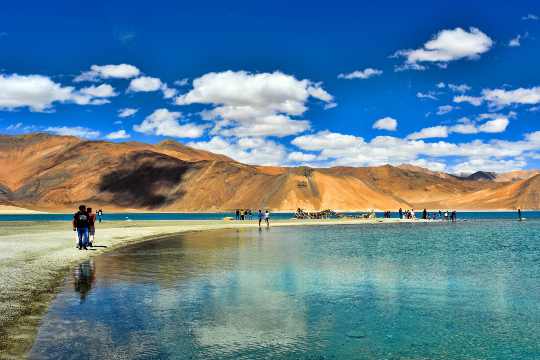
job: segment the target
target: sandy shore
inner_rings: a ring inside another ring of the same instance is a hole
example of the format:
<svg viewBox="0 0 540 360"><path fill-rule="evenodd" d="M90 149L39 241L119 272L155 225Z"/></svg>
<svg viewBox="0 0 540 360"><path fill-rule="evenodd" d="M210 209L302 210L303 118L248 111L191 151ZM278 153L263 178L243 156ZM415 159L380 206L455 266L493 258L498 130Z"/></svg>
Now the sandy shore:
<svg viewBox="0 0 540 360"><path fill-rule="evenodd" d="M96 231L96 244L101 246L88 251L80 251L75 248L75 235L68 222L0 222L0 354L0 358L20 358L28 351L32 344L39 321L53 298L56 290L62 282L67 271L76 263L89 257L130 244L184 232L218 229L244 228L257 227L256 221L239 222L235 221L213 220L209 221L157 221L109 222L98 224ZM273 222L271 226L333 225L410 222L406 220L390 219L367 220L363 219L344 219L340 220L286 220Z"/></svg>

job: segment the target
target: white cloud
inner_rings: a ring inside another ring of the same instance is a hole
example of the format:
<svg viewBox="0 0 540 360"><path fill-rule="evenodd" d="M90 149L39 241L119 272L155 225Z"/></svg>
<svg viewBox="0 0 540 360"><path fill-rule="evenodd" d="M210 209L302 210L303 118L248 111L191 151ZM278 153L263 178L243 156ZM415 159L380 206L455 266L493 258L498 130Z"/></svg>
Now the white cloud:
<svg viewBox="0 0 540 360"><path fill-rule="evenodd" d="M118 117L123 118L131 117L132 116L136 114L139 110L135 108L124 108L118 110Z"/></svg>
<svg viewBox="0 0 540 360"><path fill-rule="evenodd" d="M184 79L174 81L174 85L178 86L180 87L185 86L189 84L189 78L182 78Z"/></svg>
<svg viewBox="0 0 540 360"><path fill-rule="evenodd" d="M82 73L74 79L75 82L90 81L96 81L99 79L107 79L111 78L118 79L127 79L135 77L140 74L140 70L136 67L132 65L126 64L120 64L116 65L92 65L90 71L84 72Z"/></svg>
<svg viewBox="0 0 540 360"><path fill-rule="evenodd" d="M492 133L499 133L504 132L509 124L509 119L505 117L500 117L493 120L488 121L478 127L479 132Z"/></svg>
<svg viewBox="0 0 540 360"><path fill-rule="evenodd" d="M407 139L414 140L430 138L444 138L448 137L448 127L446 126L432 126L434 127L430 127L424 128L417 132L412 133L407 136Z"/></svg>
<svg viewBox="0 0 540 360"><path fill-rule="evenodd" d="M448 113L455 109L457 109L456 108L450 105L441 105L443 106L439 106L437 111L436 114L439 115L443 115Z"/></svg>
<svg viewBox="0 0 540 360"><path fill-rule="evenodd" d="M7 131L14 131L19 129L22 128L23 124L22 122L17 122L19 123L11 124L8 126L6 128Z"/></svg>
<svg viewBox="0 0 540 360"><path fill-rule="evenodd" d="M438 100L438 99L435 95L435 93L430 91L430 92L427 93L417 92L416 97L423 99L425 99Z"/></svg>
<svg viewBox="0 0 540 360"><path fill-rule="evenodd" d="M367 79L371 77L378 76L380 76L383 72L382 70L371 68L367 68L363 70L357 70L346 74L342 73L338 75L338 78L351 80L352 79Z"/></svg>
<svg viewBox="0 0 540 360"><path fill-rule="evenodd" d="M290 153L289 153L287 158L290 162L297 163L303 163L312 161L316 160L317 156L313 154L301 152L292 152Z"/></svg>
<svg viewBox="0 0 540 360"><path fill-rule="evenodd" d="M471 88L471 87L466 84L448 84L448 86L453 92L464 93L472 89Z"/></svg>
<svg viewBox="0 0 540 360"><path fill-rule="evenodd" d="M60 127L49 127L45 129L45 131L54 133L54 134L66 136L73 136L85 138L89 138L90 139L99 137L100 132L84 127L72 127L62 126Z"/></svg>
<svg viewBox="0 0 540 360"><path fill-rule="evenodd" d="M514 104L536 104L540 103L540 87L534 87L532 88L519 88L514 90L494 89L484 89L482 93L484 100L490 103L490 106L497 107L502 107Z"/></svg>
<svg viewBox="0 0 540 360"><path fill-rule="evenodd" d="M80 93L87 95L91 97L95 97L104 98L117 96L117 94L112 86L107 84L102 84L98 86L93 86L87 87L80 89Z"/></svg>
<svg viewBox="0 0 540 360"><path fill-rule="evenodd" d="M524 160L514 159L504 159L474 158L467 161L459 163L453 166L450 171L456 174L470 174L479 171L494 172L498 173L507 172L515 170L520 170L528 164Z"/></svg>
<svg viewBox="0 0 540 360"><path fill-rule="evenodd" d="M523 155L540 149L540 131L526 134L524 140L510 141L494 139L486 142L478 140L462 143L453 143L444 141L428 142L424 140L403 139L389 136L377 136L367 143L363 138L350 135L322 131L314 134L298 136L291 143L300 149L315 152L319 162L325 160L324 166L369 166L387 164L413 163L422 159L429 158L425 162L428 167L434 170L440 170L441 164L449 157L466 158L465 162L474 159L484 159L485 163L491 161L506 162L508 158L515 159ZM433 159L440 159L439 164L430 166Z"/></svg>
<svg viewBox="0 0 540 360"><path fill-rule="evenodd" d="M418 70L423 70L423 68L419 63L426 62L445 63L456 60L463 59L475 59L490 49L493 43L492 39L477 28L471 27L468 31L458 27L451 30L443 30L438 33L421 48L413 50L400 50L395 53L393 57L405 57L406 61L401 70L413 69Z"/></svg>
<svg viewBox="0 0 540 360"><path fill-rule="evenodd" d="M447 85L443 82L440 82L436 84L436 87L440 89L447 87L445 86Z"/></svg>
<svg viewBox="0 0 540 360"><path fill-rule="evenodd" d="M227 136L284 136L297 134L309 129L310 125L308 120L292 118L301 115L307 110L307 103L310 97L320 100L328 105L335 106L334 98L317 83L307 80L299 80L292 76L280 72L266 73L251 73L244 71L227 71L218 73L209 73L193 80L193 88L188 92L176 98L176 104L180 105L201 104L209 104L214 107L201 113L203 119L216 122L212 133Z"/></svg>
<svg viewBox="0 0 540 360"><path fill-rule="evenodd" d="M531 14L527 14L527 15L522 17L522 20L532 20L536 21L540 19L539 16L529 13Z"/></svg>
<svg viewBox="0 0 540 360"><path fill-rule="evenodd" d="M375 129L392 131L396 131L398 123L396 119L389 117L385 117L378 120L374 123L372 127Z"/></svg>
<svg viewBox="0 0 540 360"><path fill-rule="evenodd" d="M106 92L111 90L114 94L114 89L106 87L85 88L78 92L74 87L65 87L60 84L53 81L48 77L40 75L36 75L0 74L0 109L9 110L23 107L27 107L32 111L39 112L50 111L54 103L58 102L62 103L69 102L75 103L81 105L101 105L110 101L97 97L93 94L102 95L112 95Z"/></svg>
<svg viewBox="0 0 540 360"><path fill-rule="evenodd" d="M519 47L521 44L520 39L521 41L521 35L517 35L517 36L511 39L508 44L509 47Z"/></svg>
<svg viewBox="0 0 540 360"><path fill-rule="evenodd" d="M127 91L136 92L153 92L159 90L163 92L164 98L168 99L173 97L177 95L177 90L169 87L158 78L146 76L142 76L131 80Z"/></svg>
<svg viewBox="0 0 540 360"><path fill-rule="evenodd" d="M113 132L112 132L106 135L105 138L113 140L120 139L125 139L130 138L130 136L124 129Z"/></svg>
<svg viewBox="0 0 540 360"><path fill-rule="evenodd" d="M461 103L466 102L472 104L470 105L479 106L483 103L483 98L481 97L468 96L464 95L458 95L460 96L455 96L453 99L453 101L457 103Z"/></svg>
<svg viewBox="0 0 540 360"><path fill-rule="evenodd" d="M182 138L197 138L203 135L204 131L207 127L207 126L190 123L180 124L178 120L183 115L179 112L172 112L166 109L162 108L156 110L151 114L145 118L141 124L133 126L133 130L144 134L153 135L168 136Z"/></svg>
<svg viewBox="0 0 540 360"><path fill-rule="evenodd" d="M128 89L129 91L138 92L151 92L156 91L161 89L162 83L160 79L155 77L141 76L143 77L136 78L131 80Z"/></svg>
<svg viewBox="0 0 540 360"><path fill-rule="evenodd" d="M287 152L283 145L277 143L272 141L259 138L243 138L234 140L228 139L218 136L214 136L209 141L193 142L188 143L187 145L196 148L201 149L228 156L240 162L249 164L272 165L281 165L287 159Z"/></svg>

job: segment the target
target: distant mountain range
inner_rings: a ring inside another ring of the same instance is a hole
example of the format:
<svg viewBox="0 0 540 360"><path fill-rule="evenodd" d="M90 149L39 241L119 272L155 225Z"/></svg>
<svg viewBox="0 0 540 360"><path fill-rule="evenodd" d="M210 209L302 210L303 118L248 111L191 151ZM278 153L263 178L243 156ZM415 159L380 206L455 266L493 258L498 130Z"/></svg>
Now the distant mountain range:
<svg viewBox="0 0 540 360"><path fill-rule="evenodd" d="M318 209L361 210L370 209L393 210L407 208L491 210L500 209L540 209L540 173L536 171L520 171L498 174L481 171L467 176L456 176L411 165L367 167L344 167L322 168L254 166L240 163L224 156L192 148L174 141L165 141L155 145L136 142L116 143L101 141L89 141L73 137L38 133L18 136L0 136L0 204L40 210L57 211L72 210L81 203L109 210L210 211L229 210L239 208L269 208L273 210Z"/></svg>

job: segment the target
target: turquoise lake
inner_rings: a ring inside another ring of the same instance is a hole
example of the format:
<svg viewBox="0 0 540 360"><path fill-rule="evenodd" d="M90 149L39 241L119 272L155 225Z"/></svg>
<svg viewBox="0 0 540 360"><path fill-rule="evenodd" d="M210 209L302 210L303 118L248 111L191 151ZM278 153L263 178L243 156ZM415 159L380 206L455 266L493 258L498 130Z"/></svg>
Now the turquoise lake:
<svg viewBox="0 0 540 360"><path fill-rule="evenodd" d="M44 318L30 355L32 359L424 359L540 359L540 220L519 221L486 219L449 223L386 224L336 226L279 227L261 231L249 229L190 233L130 246L86 261L72 269Z"/></svg>

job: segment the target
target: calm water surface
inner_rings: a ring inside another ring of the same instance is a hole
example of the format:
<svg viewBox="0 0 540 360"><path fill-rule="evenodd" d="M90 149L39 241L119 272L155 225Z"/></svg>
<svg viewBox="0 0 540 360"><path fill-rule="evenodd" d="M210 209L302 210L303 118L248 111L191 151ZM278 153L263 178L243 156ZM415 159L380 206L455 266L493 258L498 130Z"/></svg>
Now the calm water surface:
<svg viewBox="0 0 540 360"><path fill-rule="evenodd" d="M446 224L395 224L348 226L272 228L268 231L245 230L193 233L133 246L86 261L73 269L44 319L30 356L34 359L125 358L148 359L347 359L540 359L540 221L483 220Z"/></svg>

